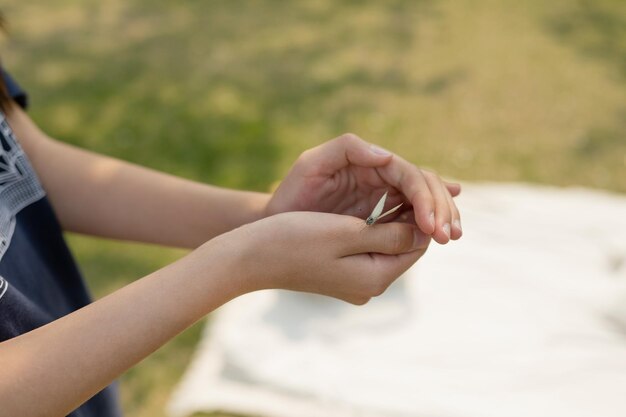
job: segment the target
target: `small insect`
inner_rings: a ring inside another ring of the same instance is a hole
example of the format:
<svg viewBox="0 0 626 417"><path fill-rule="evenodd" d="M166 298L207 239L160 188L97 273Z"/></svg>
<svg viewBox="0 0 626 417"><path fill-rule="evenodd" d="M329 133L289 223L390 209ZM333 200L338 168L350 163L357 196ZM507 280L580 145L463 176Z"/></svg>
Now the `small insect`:
<svg viewBox="0 0 626 417"><path fill-rule="evenodd" d="M401 207L403 203L400 204L382 214L381 215L385 203L388 192L385 192L384 194L378 202L369 217L365 220L366 225L373 225L377 221L382 218L394 212Z"/></svg>

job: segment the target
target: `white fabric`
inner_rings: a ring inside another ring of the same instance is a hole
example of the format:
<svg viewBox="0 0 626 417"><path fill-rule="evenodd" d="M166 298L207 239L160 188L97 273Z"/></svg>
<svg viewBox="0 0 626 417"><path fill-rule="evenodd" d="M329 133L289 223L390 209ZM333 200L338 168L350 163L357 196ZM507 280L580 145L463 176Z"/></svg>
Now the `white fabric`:
<svg viewBox="0 0 626 417"><path fill-rule="evenodd" d="M467 184L458 202L463 214L464 238L446 246L432 245L425 257L382 296L359 308L329 298L289 292L265 291L243 296L224 307L213 317L194 359L171 400L169 410L172 416L185 416L197 411L224 411L268 417L548 417L626 417L626 197L597 191L504 184L492 185Z"/></svg>

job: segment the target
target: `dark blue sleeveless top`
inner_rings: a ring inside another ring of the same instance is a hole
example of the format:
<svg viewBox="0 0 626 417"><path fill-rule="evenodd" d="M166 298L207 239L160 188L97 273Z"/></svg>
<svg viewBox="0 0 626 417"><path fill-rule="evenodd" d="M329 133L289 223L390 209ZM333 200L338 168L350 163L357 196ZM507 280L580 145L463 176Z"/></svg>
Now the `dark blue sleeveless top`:
<svg viewBox="0 0 626 417"><path fill-rule="evenodd" d="M91 301L80 273L64 240L60 226L43 189L33 169L15 137L2 112L0 114L0 342L4 341L44 325L84 306ZM116 388L110 385L69 415L73 417L120 417L122 414L118 406ZM27 106L27 95L4 70L0 70L10 96L22 107Z"/></svg>

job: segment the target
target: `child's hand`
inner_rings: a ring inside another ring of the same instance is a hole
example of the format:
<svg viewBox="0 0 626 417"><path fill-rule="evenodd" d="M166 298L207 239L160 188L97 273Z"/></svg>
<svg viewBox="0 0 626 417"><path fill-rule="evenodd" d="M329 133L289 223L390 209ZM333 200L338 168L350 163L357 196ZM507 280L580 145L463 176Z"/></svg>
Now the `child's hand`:
<svg viewBox="0 0 626 417"><path fill-rule="evenodd" d="M356 304L363 304L372 297L379 295L401 274L420 258L428 247L430 237L422 233L415 225L397 222L366 227L360 218L326 213L304 212L290 212L276 215L246 225L217 237L208 243L219 252L217 258L231 263L233 284L241 293L270 288L277 288L321 294L341 299Z"/></svg>
<svg viewBox="0 0 626 417"><path fill-rule="evenodd" d="M430 235L439 243L446 243L451 239L455 240L461 237L460 215L452 198L460 193L460 185L445 182L435 173L418 168L399 157L367 143L353 134L346 134L303 153L294 165L272 197L266 209L268 215L290 211L313 211L346 214L363 218L367 217L383 193L388 189L387 207L393 207L401 202L405 202L404 210L413 208L415 222L424 233Z"/></svg>

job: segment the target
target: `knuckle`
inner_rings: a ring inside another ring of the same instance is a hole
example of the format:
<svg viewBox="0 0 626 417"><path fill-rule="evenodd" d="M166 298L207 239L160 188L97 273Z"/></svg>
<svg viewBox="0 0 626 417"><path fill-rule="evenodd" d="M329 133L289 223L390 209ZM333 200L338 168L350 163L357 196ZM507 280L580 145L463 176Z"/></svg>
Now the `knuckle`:
<svg viewBox="0 0 626 417"><path fill-rule="evenodd" d="M389 250L394 253L402 252L408 250L412 243L412 235L407 234L405 228L400 227L400 224L394 224L394 227L390 228L390 230L387 235L387 245Z"/></svg>
<svg viewBox="0 0 626 417"><path fill-rule="evenodd" d="M388 287L387 283L381 280L374 283L373 283L372 287L370 290L370 294L372 297L376 297L381 295L386 291Z"/></svg>
<svg viewBox="0 0 626 417"><path fill-rule="evenodd" d="M311 150L312 149L307 149L300 154L297 159L297 162L301 162L306 161L310 158Z"/></svg>
<svg viewBox="0 0 626 417"><path fill-rule="evenodd" d="M424 170L414 165L410 165L404 174L405 177L412 179L414 179L427 176Z"/></svg>
<svg viewBox="0 0 626 417"><path fill-rule="evenodd" d="M442 181L440 177L437 172L433 171L434 170L426 169L422 168L421 170L423 175L427 178L432 181Z"/></svg>
<svg viewBox="0 0 626 417"><path fill-rule="evenodd" d="M343 134L339 136L339 140L347 144L353 143L361 140L356 134L348 132Z"/></svg>

